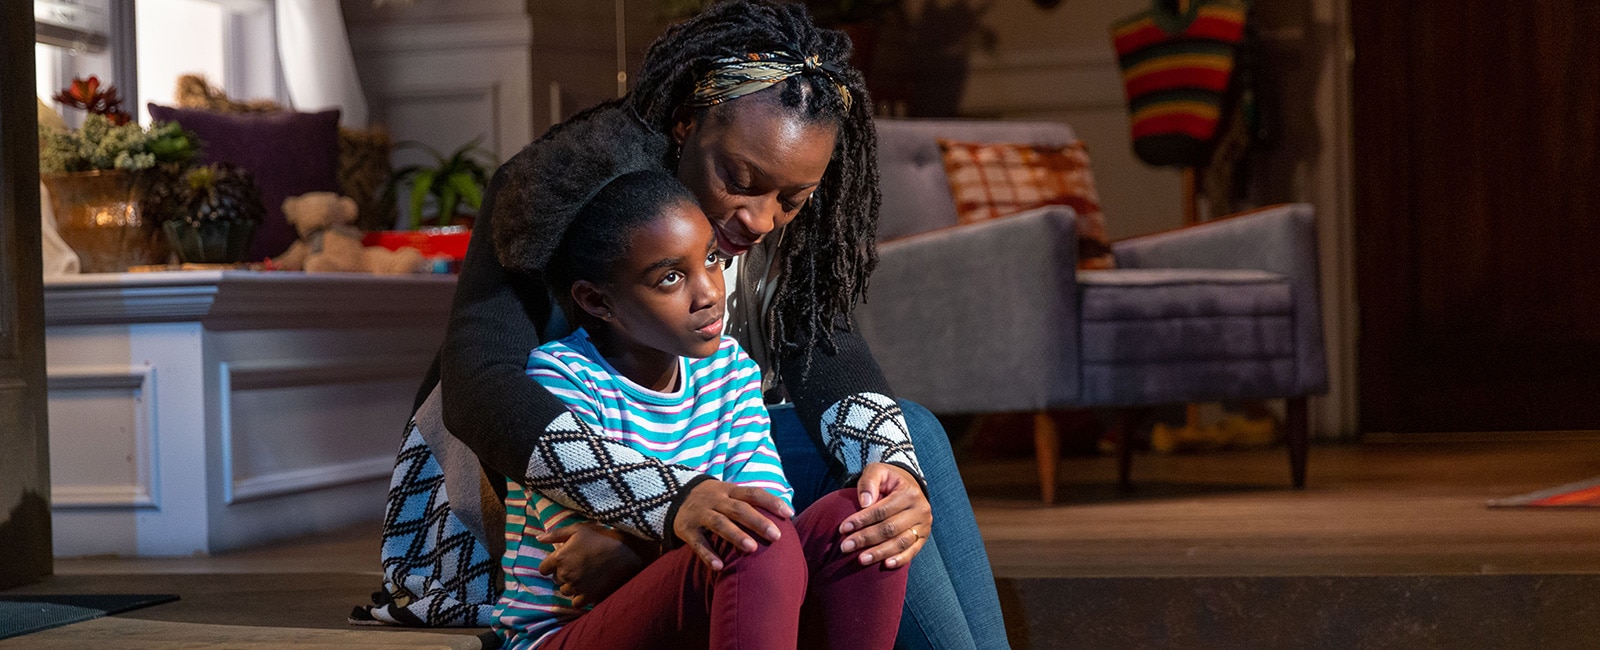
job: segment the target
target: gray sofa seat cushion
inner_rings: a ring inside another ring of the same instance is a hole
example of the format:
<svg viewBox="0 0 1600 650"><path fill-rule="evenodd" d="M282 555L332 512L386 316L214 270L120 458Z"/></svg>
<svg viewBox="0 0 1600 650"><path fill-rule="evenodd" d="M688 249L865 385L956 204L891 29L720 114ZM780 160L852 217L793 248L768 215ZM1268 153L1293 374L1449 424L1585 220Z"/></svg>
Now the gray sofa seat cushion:
<svg viewBox="0 0 1600 650"><path fill-rule="evenodd" d="M1084 320L1109 320L1127 318L1154 318L1180 316L1249 315L1293 313L1293 297L1286 277L1280 274L1255 270L1211 269L1119 269L1115 270L1078 271L1077 279L1082 297L1082 310Z"/></svg>
<svg viewBox="0 0 1600 650"><path fill-rule="evenodd" d="M1295 313L1292 289L1286 276L1263 271L1222 269L1139 269L1079 272L1084 405L1106 406L1279 396L1292 390L1295 380Z"/></svg>
<svg viewBox="0 0 1600 650"><path fill-rule="evenodd" d="M1175 268L1254 269L1284 274L1294 292L1297 355L1296 384L1285 395L1305 395L1325 392L1328 384L1319 295L1317 231L1313 207L1305 203L1269 207L1247 214L1166 232L1115 242L1114 247L1118 268Z"/></svg>

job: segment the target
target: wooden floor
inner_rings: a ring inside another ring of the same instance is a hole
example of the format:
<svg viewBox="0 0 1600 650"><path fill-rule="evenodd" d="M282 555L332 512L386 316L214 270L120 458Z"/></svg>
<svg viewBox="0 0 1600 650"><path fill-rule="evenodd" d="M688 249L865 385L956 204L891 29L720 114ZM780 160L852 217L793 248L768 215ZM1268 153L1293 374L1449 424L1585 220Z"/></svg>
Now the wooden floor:
<svg viewBox="0 0 1600 650"><path fill-rule="evenodd" d="M1600 509L1489 509L1484 502L1600 476L1600 436L1544 434L1496 440L1489 436L1433 436L1369 441L1359 445L1312 447L1307 489L1291 490L1286 451L1279 449L1172 456L1140 455L1133 462L1134 493L1123 493L1115 488L1115 461L1110 458L1070 458L1063 461L1057 505L1041 506L1032 460L966 461L962 467L997 577L1336 575L1566 573L1600 573Z"/></svg>
<svg viewBox="0 0 1600 650"><path fill-rule="evenodd" d="M1600 510L1490 510L1484 500L1529 492L1600 475L1600 436L1546 435L1495 441L1488 437L1431 437L1312 447L1307 490L1289 489L1288 462L1283 449L1172 456L1140 455L1134 461L1135 492L1124 494L1116 489L1112 458L1064 458L1057 505L1042 506L1031 459L962 460L962 467L996 575L1006 584L1037 584L1036 578L1179 576L1321 576L1535 574L1600 574ZM13 593L180 593L181 601L1 642L0 648L93 645L114 637L123 647L263 647L292 642L334 646L471 647L471 638L346 628L343 615L378 585L377 526L369 523L310 539L210 558L145 559L97 558L58 559L54 578Z"/></svg>

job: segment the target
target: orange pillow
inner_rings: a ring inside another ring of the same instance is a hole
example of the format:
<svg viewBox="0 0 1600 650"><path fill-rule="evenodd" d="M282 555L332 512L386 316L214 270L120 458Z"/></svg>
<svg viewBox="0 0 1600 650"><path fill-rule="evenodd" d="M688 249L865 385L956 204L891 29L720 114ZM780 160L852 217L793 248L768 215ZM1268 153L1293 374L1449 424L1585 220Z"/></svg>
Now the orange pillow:
<svg viewBox="0 0 1600 650"><path fill-rule="evenodd" d="M1114 264L1086 148L1078 141L1064 145L1037 145L1010 143L976 143L938 139L960 224L969 224L1049 205L1069 205L1077 214L1077 231L1079 251L1079 269L1111 269Z"/></svg>

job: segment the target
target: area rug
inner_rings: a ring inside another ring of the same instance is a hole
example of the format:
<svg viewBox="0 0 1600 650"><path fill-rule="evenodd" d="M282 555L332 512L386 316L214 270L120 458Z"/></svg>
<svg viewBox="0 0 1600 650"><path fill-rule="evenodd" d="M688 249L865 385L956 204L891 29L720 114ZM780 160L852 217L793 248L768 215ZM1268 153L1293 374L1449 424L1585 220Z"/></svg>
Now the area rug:
<svg viewBox="0 0 1600 650"><path fill-rule="evenodd" d="M0 639L8 638L150 606L178 600L178 596L169 594L114 594L110 595L0 595Z"/></svg>
<svg viewBox="0 0 1600 650"><path fill-rule="evenodd" d="M1487 504L1491 507L1557 507L1580 508L1600 508L1600 477L1568 484L1549 489L1513 497L1489 500Z"/></svg>

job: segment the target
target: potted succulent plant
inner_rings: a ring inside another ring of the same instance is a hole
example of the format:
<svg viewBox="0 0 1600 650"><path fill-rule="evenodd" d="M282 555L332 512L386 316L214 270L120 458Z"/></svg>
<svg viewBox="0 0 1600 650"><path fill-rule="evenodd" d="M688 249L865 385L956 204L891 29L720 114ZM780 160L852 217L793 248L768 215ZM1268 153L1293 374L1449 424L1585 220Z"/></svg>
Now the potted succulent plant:
<svg viewBox="0 0 1600 650"><path fill-rule="evenodd" d="M265 209L260 192L250 171L225 163L190 168L181 178L175 203L180 206L181 217L168 220L162 225L169 243L182 262L222 264L239 262L245 254L252 234L265 215Z"/></svg>

